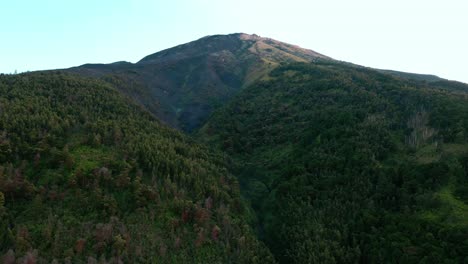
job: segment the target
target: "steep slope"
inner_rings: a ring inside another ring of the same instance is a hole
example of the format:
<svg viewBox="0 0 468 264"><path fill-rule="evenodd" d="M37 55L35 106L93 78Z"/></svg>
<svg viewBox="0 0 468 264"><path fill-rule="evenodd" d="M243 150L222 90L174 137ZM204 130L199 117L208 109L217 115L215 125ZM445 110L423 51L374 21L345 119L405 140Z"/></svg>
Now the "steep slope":
<svg viewBox="0 0 468 264"><path fill-rule="evenodd" d="M223 159L174 130L167 128L138 106L129 101L112 87L102 82L61 73L34 73L0 77L0 263L36 263L105 263L231 263L267 263L272 261L267 250L252 235L246 224L246 213L239 196L238 182L224 169Z"/></svg>
<svg viewBox="0 0 468 264"><path fill-rule="evenodd" d="M259 79L275 67L281 63L294 62L308 62L329 58L313 51L259 36L243 34L210 36L153 54L144 58L136 64L121 62L108 65L85 65L69 70L77 73L89 76L99 77L111 83L143 105L157 117L172 126L189 132L201 126L212 111L226 102L243 87Z"/></svg>
<svg viewBox="0 0 468 264"><path fill-rule="evenodd" d="M468 234L468 95L458 90L468 91L467 85L457 84L457 92L450 92L452 83L432 83L404 80L373 70L330 61L311 64L291 64L274 69L269 78L243 90L227 105L215 113L198 134L199 138L230 154L233 170L239 177L242 191L250 200L259 218L258 231L280 263L444 263L463 263L468 257L466 234Z"/></svg>

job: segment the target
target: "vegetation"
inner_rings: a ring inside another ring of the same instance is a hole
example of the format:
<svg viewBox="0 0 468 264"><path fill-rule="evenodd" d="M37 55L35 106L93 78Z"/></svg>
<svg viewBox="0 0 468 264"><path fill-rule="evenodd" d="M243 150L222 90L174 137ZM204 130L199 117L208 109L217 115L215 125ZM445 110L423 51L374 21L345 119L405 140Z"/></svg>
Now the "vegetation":
<svg viewBox="0 0 468 264"><path fill-rule="evenodd" d="M151 55L135 64L123 62L106 65L87 65L62 71L0 76L0 263L375 263L468 263L468 85L431 76L371 69L334 61L318 53L255 35L234 34L225 36L212 36ZM170 125L195 134L196 140L162 124L155 117Z"/></svg>
<svg viewBox="0 0 468 264"><path fill-rule="evenodd" d="M468 188L468 102L467 85L457 84L455 89L445 82L428 83L401 79L369 69L331 62L318 62L314 64L290 64L276 69L270 74L270 78L241 91L227 106L216 112L198 134L199 138L227 152L232 157L232 169L239 177L241 188L258 216L258 232L280 263L464 263L468 261Z"/></svg>
<svg viewBox="0 0 468 264"><path fill-rule="evenodd" d="M61 73L34 73L11 76L1 75L0 81L0 263L105 263L189 263L267 263L273 261L268 251L253 235L246 221L247 212L239 195L238 181L225 169L222 156L199 145L177 131L164 127L149 114L123 96L108 84Z"/></svg>

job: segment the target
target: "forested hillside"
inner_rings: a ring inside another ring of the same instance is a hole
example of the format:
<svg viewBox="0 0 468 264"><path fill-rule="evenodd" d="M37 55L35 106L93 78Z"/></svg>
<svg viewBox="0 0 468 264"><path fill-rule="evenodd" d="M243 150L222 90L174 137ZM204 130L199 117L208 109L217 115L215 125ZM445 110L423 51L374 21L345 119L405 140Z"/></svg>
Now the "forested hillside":
<svg viewBox="0 0 468 264"><path fill-rule="evenodd" d="M199 132L197 137L228 153L232 159L232 169L239 178L242 189L258 215L258 234L267 244L279 263L466 263L468 259L468 100L467 85L442 81L431 83L401 79L369 69L330 62L318 62L314 64L297 63L279 67L271 73L269 78L241 91L227 106L216 112Z"/></svg>
<svg viewBox="0 0 468 264"><path fill-rule="evenodd" d="M50 73L0 75L0 263L115 263L231 263L270 263L272 259L267 250L252 234L246 220L247 212L240 198L238 182L225 168L222 156L198 144L176 131L163 126L148 113L108 85L102 82L61 73Z"/></svg>
<svg viewBox="0 0 468 264"><path fill-rule="evenodd" d="M318 53L272 39L240 33L210 36L147 56L137 63L89 64L64 70L0 76L0 263L429 263L468 263L468 85L433 76L374 69L334 60ZM166 125L192 134L186 135Z"/></svg>

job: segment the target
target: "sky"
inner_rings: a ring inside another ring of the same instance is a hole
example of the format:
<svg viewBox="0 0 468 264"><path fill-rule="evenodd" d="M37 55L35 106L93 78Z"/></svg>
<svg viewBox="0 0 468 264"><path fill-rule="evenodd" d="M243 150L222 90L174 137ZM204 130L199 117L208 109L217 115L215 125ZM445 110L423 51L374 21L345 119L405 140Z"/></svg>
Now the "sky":
<svg viewBox="0 0 468 264"><path fill-rule="evenodd" d="M0 5L0 72L8 73L72 67L88 63L107 63L122 61L136 62L147 55L209 35L243 32L272 38L313 50L336 59L376 68L433 74L449 79L468 83L468 0L324 0L320 1L310 0L164 0L1 0Z"/></svg>

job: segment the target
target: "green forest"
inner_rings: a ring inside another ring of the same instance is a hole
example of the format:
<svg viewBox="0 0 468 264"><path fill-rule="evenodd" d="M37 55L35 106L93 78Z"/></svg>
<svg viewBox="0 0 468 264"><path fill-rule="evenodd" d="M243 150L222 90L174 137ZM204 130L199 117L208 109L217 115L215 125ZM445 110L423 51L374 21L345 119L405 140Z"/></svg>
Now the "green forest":
<svg viewBox="0 0 468 264"><path fill-rule="evenodd" d="M238 180L226 169L223 154L209 150L192 139L163 125L142 108L133 103L108 84L67 74L51 72L0 76L0 251L2 263L255 263L274 262L265 245L256 239L248 223L248 212L240 196Z"/></svg>
<svg viewBox="0 0 468 264"><path fill-rule="evenodd" d="M468 263L468 101L467 86L449 82L409 81L368 69L335 62L323 62L313 64L295 63L275 69L267 79L244 90L225 107L215 113L197 135L199 139L213 145L229 154L232 172L239 177L241 189L257 215L255 227L260 239L265 242L280 263Z"/></svg>
<svg viewBox="0 0 468 264"><path fill-rule="evenodd" d="M138 101L115 80L129 78L118 73L97 78L59 71L39 72L0 76L0 263L15 263L468 263L468 85L439 79L412 79L402 74L394 74L330 60L318 60L312 63L281 63L251 85L243 87L225 103L211 106L215 111L202 119L207 122L187 135L161 122L146 104Z"/></svg>

